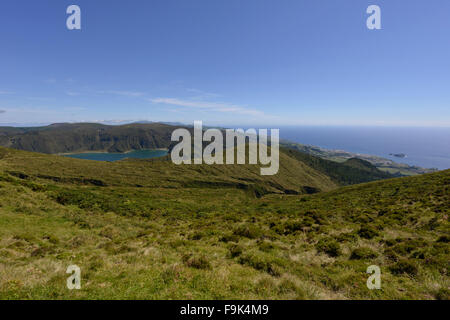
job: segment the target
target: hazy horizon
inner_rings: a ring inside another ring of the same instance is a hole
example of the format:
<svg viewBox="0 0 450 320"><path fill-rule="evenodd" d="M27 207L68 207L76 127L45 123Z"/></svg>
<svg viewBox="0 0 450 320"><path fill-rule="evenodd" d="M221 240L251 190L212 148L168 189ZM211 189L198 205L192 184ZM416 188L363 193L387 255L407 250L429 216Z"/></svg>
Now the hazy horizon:
<svg viewBox="0 0 450 320"><path fill-rule="evenodd" d="M283 128L296 127L341 128L406 128L417 129L424 128L449 129L450 125L391 125L375 124L369 125L359 124L361 125L353 124L280 124L276 125L268 123L262 123L260 124L254 123L254 125L242 123L231 123L209 122L207 121L202 124L208 126L240 128ZM14 122L8 123L4 123L0 122L0 127L34 127L49 126L55 124L76 124L83 123L87 124L90 123L94 124L113 125L117 126L138 123L161 123L192 126L194 121L157 120L134 119L136 120L97 120L75 121L65 121L47 122L35 123L31 122L27 123ZM196 121L203 121L201 120L193 120Z"/></svg>

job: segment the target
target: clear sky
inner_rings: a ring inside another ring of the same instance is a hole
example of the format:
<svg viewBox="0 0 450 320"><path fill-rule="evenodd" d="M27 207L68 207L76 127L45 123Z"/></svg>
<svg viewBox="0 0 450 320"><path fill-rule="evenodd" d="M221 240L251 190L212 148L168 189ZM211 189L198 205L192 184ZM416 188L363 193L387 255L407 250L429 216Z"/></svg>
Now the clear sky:
<svg viewBox="0 0 450 320"><path fill-rule="evenodd" d="M74 121L135 120L192 122L199 119L208 124L250 124L271 126L288 124L329 125L361 125L450 126L450 0L345 0L127 0L1 0L0 5L0 123L28 124ZM82 11L82 30L69 31L66 27L66 8L71 4L79 5ZM382 30L368 30L366 26L366 8L372 4L380 5L382 15Z"/></svg>

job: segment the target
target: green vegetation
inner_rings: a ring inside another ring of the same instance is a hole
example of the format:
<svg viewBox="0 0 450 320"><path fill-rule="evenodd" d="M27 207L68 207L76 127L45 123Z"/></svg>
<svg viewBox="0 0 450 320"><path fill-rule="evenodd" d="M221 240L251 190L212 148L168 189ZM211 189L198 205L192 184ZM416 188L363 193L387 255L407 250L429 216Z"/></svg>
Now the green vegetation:
<svg viewBox="0 0 450 320"><path fill-rule="evenodd" d="M0 299L358 299L449 299L449 252L450 170L412 177L383 180L362 184L339 187L336 179L292 156L282 153L279 173L275 176L259 176L259 166L246 165L228 166L176 166L165 160L130 160L108 163L81 160L0 148ZM66 268L73 263L81 267L82 289L71 291L66 288ZM380 265L382 274L381 290L368 290L366 285L368 265ZM310 195L304 187L322 191Z"/></svg>
<svg viewBox="0 0 450 320"><path fill-rule="evenodd" d="M320 148L320 147L304 145L287 141L283 141L281 144L282 147L298 151L305 154L317 157L321 159L327 160L339 163L343 163L356 158L369 163L381 171L395 176L408 176L426 173L431 173L437 171L436 169L427 169L415 166L411 166L403 163L397 163L391 160L377 156L362 154L357 154L340 150L332 150Z"/></svg>
<svg viewBox="0 0 450 320"><path fill-rule="evenodd" d="M136 123L117 126L104 125L95 123L61 123L42 127L17 128L13 127L0 127L0 146L29 151L51 154L73 153L98 151L107 152L125 152L135 150L156 149L160 148L169 149L174 145L170 140L172 131L179 126L175 126L159 123ZM336 182L341 185L346 185L365 182L397 176L412 175L434 172L434 170L421 168L404 164L396 163L390 160L375 156L356 154L343 151L329 150L285 141L280 144L290 156L299 160L319 171L328 175Z"/></svg>
<svg viewBox="0 0 450 320"><path fill-rule="evenodd" d="M379 170L369 162L356 158L349 159L342 163L340 163L328 160L292 149L286 148L282 150L288 155L293 158L303 162L309 166L325 174L331 178L337 183L341 185L349 185L383 179L392 178L393 176L388 173Z"/></svg>
<svg viewBox="0 0 450 320"><path fill-rule="evenodd" d="M158 123L142 124L137 123L118 126L112 126L93 123L79 123L73 124L63 123L42 127L21 128L7 127L0 127L0 146L22 150L38 152L50 154L65 153L73 153L89 151L126 152L126 151L150 149L167 148L171 145L171 134L174 129L173 126Z"/></svg>

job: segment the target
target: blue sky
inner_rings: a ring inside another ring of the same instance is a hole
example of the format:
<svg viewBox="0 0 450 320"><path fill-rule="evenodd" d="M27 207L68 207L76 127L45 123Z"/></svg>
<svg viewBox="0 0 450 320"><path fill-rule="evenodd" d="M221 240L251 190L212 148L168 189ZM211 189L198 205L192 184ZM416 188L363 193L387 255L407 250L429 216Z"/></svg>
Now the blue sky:
<svg viewBox="0 0 450 320"><path fill-rule="evenodd" d="M345 1L323 0L132 0L128 1L110 0L2 0L0 6L0 123L11 124L119 120L182 121L203 120L206 124L277 125L323 125L450 126L450 4L448 0L418 1L350 0ZM82 12L82 31L69 31L66 27L66 8L71 4L80 5ZM366 26L366 8L371 4L380 5L382 12L382 30L368 30Z"/></svg>

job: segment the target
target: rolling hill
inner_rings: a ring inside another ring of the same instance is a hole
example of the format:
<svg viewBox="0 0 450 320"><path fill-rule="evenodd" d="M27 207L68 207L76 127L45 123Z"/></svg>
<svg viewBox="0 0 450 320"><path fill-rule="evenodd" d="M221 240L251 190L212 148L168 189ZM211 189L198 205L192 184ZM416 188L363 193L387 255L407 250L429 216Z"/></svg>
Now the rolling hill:
<svg viewBox="0 0 450 320"><path fill-rule="evenodd" d="M78 123L74 124L62 123L42 127L24 128L0 127L0 146L8 147L16 149L51 154L90 151L125 152L127 151L147 149L168 148L171 143L170 139L174 126L157 123L143 124L138 123L118 126L105 125L92 123Z"/></svg>
<svg viewBox="0 0 450 320"><path fill-rule="evenodd" d="M296 150L296 149L283 148L282 150L289 156L300 161L317 170L327 175L336 182L341 185L347 185L373 181L376 180L392 178L392 175L386 172L381 171L369 162L358 158L351 158L341 163L328 160Z"/></svg>
<svg viewBox="0 0 450 320"><path fill-rule="evenodd" d="M52 154L92 151L123 152L135 150L162 148L170 149L173 144L170 139L173 131L177 126L158 123L138 123L116 126L88 123L66 124L54 124L46 127L26 128L0 127L0 146L21 150ZM333 182L327 182L326 185L332 186L336 184L345 185L365 182L394 177L388 173L382 172L368 162L351 159L344 163L340 163L328 160L288 147L283 147L283 153L312 169L318 172L330 178ZM305 170L295 170L296 165L284 167L285 169L294 168L290 174L293 180L297 179L296 172L301 172ZM319 190L328 190L322 186ZM292 183L288 186L293 187Z"/></svg>
<svg viewBox="0 0 450 320"><path fill-rule="evenodd" d="M339 187L330 177L288 154L282 153L279 175L260 177L255 166L176 166L165 160L128 160L111 163L79 160L2 148L0 152L0 299L30 298L49 299L291 299L449 299L449 246L450 170L412 177L390 179L343 187ZM66 288L66 268L73 263L81 268L82 290L70 291ZM381 290L368 290L366 267L374 264L381 267L382 281ZM369 170L365 163L351 161L347 167ZM313 188L316 193L310 194L305 186Z"/></svg>
<svg viewBox="0 0 450 320"><path fill-rule="evenodd" d="M280 152L280 168L278 174L273 176L260 176L260 165L200 165L178 166L172 163L168 157L159 159L141 160L132 159L110 163L106 162L81 160L52 155L34 153L2 148L0 154L3 170L11 175L28 179L39 179L60 182L77 182L90 185L122 187L147 187L182 188L180 187L234 188L253 191L257 194L277 193L300 194L332 190L338 186L330 177Z"/></svg>

